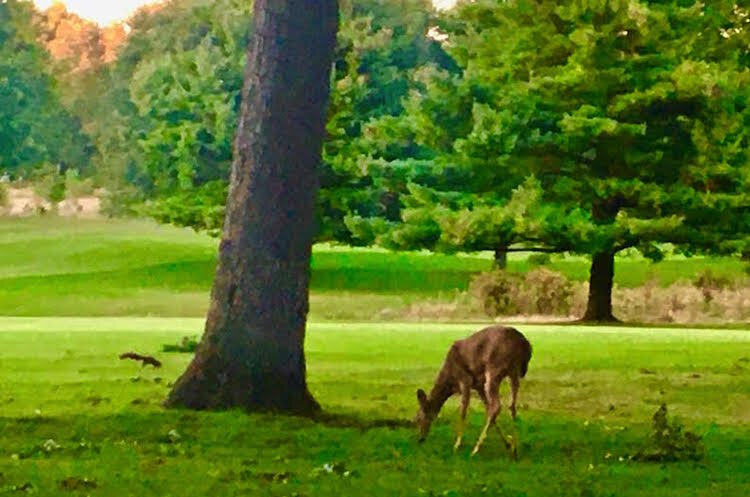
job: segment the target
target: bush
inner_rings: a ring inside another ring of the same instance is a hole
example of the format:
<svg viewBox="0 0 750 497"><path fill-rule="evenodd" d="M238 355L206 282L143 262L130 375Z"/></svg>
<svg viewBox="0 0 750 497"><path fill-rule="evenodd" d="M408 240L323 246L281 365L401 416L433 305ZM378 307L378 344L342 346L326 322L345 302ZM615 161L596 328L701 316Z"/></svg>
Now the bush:
<svg viewBox="0 0 750 497"><path fill-rule="evenodd" d="M193 353L196 351L198 344L198 338L184 336L178 344L164 344L162 347L162 351L166 353Z"/></svg>
<svg viewBox="0 0 750 497"><path fill-rule="evenodd" d="M484 312L489 316L493 317L501 315L510 315L517 314L521 311L517 304L515 297L518 292L521 282L521 277L516 274L501 270L494 270L494 271L477 274L472 279L469 286L469 293L479 304Z"/></svg>
<svg viewBox="0 0 750 497"><path fill-rule="evenodd" d="M0 209L4 208L8 205L9 199L9 194L7 185L4 183L0 183Z"/></svg>
<svg viewBox="0 0 750 497"><path fill-rule="evenodd" d="M729 278L716 275L715 276L711 270L705 270L697 277L694 283L696 287L700 289L703 295L704 303L709 304L715 297L715 292L731 287L731 282Z"/></svg>
<svg viewBox="0 0 750 497"><path fill-rule="evenodd" d="M633 459L638 461L655 462L696 461L703 459L705 452L702 437L689 431L683 431L683 425L674 419L671 424L667 418L667 406L663 403L653 416L652 421L653 432L651 438L644 448L634 455Z"/></svg>
<svg viewBox="0 0 750 497"><path fill-rule="evenodd" d="M135 187L123 186L112 190L108 190L101 200L101 213L106 216L111 218L124 217L137 217L140 213L144 200L142 195Z"/></svg>
<svg viewBox="0 0 750 497"><path fill-rule="evenodd" d="M54 166L46 165L34 171L32 178L34 186L34 190L39 196L53 204L58 203L65 199L66 193L66 185L65 176L61 175Z"/></svg>
<svg viewBox="0 0 750 497"><path fill-rule="evenodd" d="M709 269L700 273L694 282L695 286L702 289L707 289L718 290L731 287L732 282L729 277L716 275Z"/></svg>
<svg viewBox="0 0 750 497"><path fill-rule="evenodd" d="M532 271L523 276L506 271L498 270L477 275L471 281L469 291L473 298L478 302L485 313L492 317L518 314L569 315L572 301L575 291L575 286L562 274L544 268L540 268Z"/></svg>
<svg viewBox="0 0 750 497"><path fill-rule="evenodd" d="M89 178L81 179L77 169L68 169L65 174L65 187L68 197L73 199L94 194L94 190L93 181Z"/></svg>
<svg viewBox="0 0 750 497"><path fill-rule="evenodd" d="M574 286L564 275L545 268L538 268L526 274L524 280L521 295L527 302L523 307L532 314L553 315L569 315L571 307L571 298L574 292Z"/></svg>
<svg viewBox="0 0 750 497"><path fill-rule="evenodd" d="M541 253L536 253L530 255L527 259L528 264L533 267L544 266L551 264L551 258L549 254Z"/></svg>

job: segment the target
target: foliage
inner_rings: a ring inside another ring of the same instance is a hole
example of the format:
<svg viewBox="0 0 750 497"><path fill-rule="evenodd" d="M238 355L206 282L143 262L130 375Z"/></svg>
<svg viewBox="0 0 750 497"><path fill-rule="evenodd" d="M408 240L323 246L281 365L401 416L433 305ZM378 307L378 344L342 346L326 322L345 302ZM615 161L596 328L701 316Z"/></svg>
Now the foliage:
<svg viewBox="0 0 750 497"><path fill-rule="evenodd" d="M47 163L58 164L65 168L70 167L85 168L91 151L88 139L81 131L79 121L64 109L59 99L54 79L48 72L49 57L37 41L38 31L36 14L30 3L17 0L9 0L0 3L0 170L18 176L40 164Z"/></svg>
<svg viewBox="0 0 750 497"><path fill-rule="evenodd" d="M0 209L5 208L7 205L9 200L9 196L8 187L6 183L2 182L0 182Z"/></svg>
<svg viewBox="0 0 750 497"><path fill-rule="evenodd" d="M65 187L65 191L68 197L73 198L79 198L83 196L94 194L94 186L91 178L82 178L77 169L68 169L65 173L64 177Z"/></svg>
<svg viewBox="0 0 750 497"><path fill-rule="evenodd" d="M571 307L570 300L573 294L573 286L569 280L563 275L545 268L539 268L529 272L525 276L524 289L525 293L530 293L531 298L532 312L536 314L549 315L568 315Z"/></svg>
<svg viewBox="0 0 750 497"><path fill-rule="evenodd" d="M217 233L225 199L217 194L228 181L232 155L232 149L252 6L238 0L213 1L187 0L166 5L155 13L141 13L131 20L132 31L114 66L75 79L77 101L86 103L91 132L98 149L97 168L101 176L122 178L138 192L138 196L114 194L114 198L148 203L141 211L161 221ZM341 3L342 19L334 73L328 127L329 138L324 149L319 207L319 240L352 241L343 219L352 210L367 212L375 203L357 158L367 153L361 138L366 122L383 115L400 115L403 99L413 85L409 77L412 70L428 62L449 63L449 59L435 41L424 36L432 21L432 10L427 0L390 1L358 0ZM114 184L109 189L128 189Z"/></svg>
<svg viewBox="0 0 750 497"><path fill-rule="evenodd" d="M695 285L704 289L720 289L729 287L733 282L725 276L716 275L709 269L708 269L701 272L695 280Z"/></svg>
<svg viewBox="0 0 750 497"><path fill-rule="evenodd" d="M414 76L420 83L405 104L406 114L400 120L383 119L371 126L375 142L368 172L394 208L368 214L352 213L346 224L360 242L407 250L421 248L447 252L493 250L515 244L535 250L566 252L607 257L631 246L653 261L662 258L662 242L673 242L687 254L704 251L736 253L749 243L750 167L747 102L750 74L734 38L721 35L735 16L732 2L656 2L623 0L604 2L479 0L461 3L441 20L443 43L461 70L455 73L428 66ZM391 143L408 144L412 153L390 155ZM596 285L591 291L609 291Z"/></svg>
<svg viewBox="0 0 750 497"><path fill-rule="evenodd" d="M472 296L478 301L486 315L490 316L511 315L519 314L520 310L514 298L514 295L521 284L522 280L521 276L504 270L497 270L490 272L482 273L473 277L470 284L469 291Z"/></svg>
<svg viewBox="0 0 750 497"><path fill-rule="evenodd" d="M195 353L198 345L198 337L185 336L176 344L165 344L161 347L162 352L171 353Z"/></svg>
<svg viewBox="0 0 750 497"><path fill-rule="evenodd" d="M551 263L551 258L549 254L541 253L535 253L528 256L528 263L533 266L545 266Z"/></svg>
<svg viewBox="0 0 750 497"><path fill-rule="evenodd" d="M66 195L66 179L65 175L60 173L59 168L48 164L34 170L31 177L35 192L44 199L54 204L58 203L65 199Z"/></svg>
<svg viewBox="0 0 750 497"><path fill-rule="evenodd" d="M683 425L675 419L670 423L667 417L667 405L663 403L653 416L652 427L653 431L649 446L643 449L633 456L633 459L638 461L657 462L696 461L703 459L705 454L705 448L702 442L702 437L684 429Z"/></svg>
<svg viewBox="0 0 750 497"><path fill-rule="evenodd" d="M227 184L220 180L215 180L194 188L180 191L163 198L158 198L140 208L139 210L160 222L173 224L179 226L188 226L194 229L205 231L212 236L219 236L224 223L225 213L225 202L227 195Z"/></svg>
<svg viewBox="0 0 750 497"><path fill-rule="evenodd" d="M563 275L545 268L536 268L522 275L505 270L497 270L479 274L473 277L469 286L469 292L479 304L486 315L491 317L519 315L557 315L568 316L571 309L571 299L574 294L574 285Z"/></svg>

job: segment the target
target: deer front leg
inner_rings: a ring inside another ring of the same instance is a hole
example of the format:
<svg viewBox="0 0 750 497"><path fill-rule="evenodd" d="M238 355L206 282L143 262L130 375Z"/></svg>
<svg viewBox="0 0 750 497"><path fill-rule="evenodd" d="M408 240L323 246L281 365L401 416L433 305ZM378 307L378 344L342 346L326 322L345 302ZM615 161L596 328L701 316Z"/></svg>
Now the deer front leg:
<svg viewBox="0 0 750 497"><path fill-rule="evenodd" d="M460 410L459 423L457 433L457 438L454 447L454 451L458 450L462 443L462 439L465 427L466 415L470 400L470 389L468 385L460 384L461 401Z"/></svg>
<svg viewBox="0 0 750 497"><path fill-rule="evenodd" d="M500 409L499 390L499 381L495 379L487 372L484 391L484 397L486 400L486 422L483 430L472 452L472 456L478 453L486 438L489 430L494 424Z"/></svg>

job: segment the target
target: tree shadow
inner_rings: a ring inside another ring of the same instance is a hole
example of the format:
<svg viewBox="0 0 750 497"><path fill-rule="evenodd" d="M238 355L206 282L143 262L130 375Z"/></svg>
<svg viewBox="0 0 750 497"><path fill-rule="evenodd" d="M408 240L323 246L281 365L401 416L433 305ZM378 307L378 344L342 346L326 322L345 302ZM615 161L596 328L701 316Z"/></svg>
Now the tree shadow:
<svg viewBox="0 0 750 497"><path fill-rule="evenodd" d="M362 431L366 431L385 428L389 429L410 428L414 428L414 423L406 419L384 418L364 418L351 413L335 413L323 411L317 414L310 419L327 427L334 428L356 428Z"/></svg>
<svg viewBox="0 0 750 497"><path fill-rule="evenodd" d="M388 418L368 418L353 413L321 411L311 416L300 416L292 414L267 411L263 412L254 412L241 409L215 410L198 411L178 408L165 409L158 408L144 412L133 411L117 413L46 416L8 416L0 414L0 431L17 429L30 430L38 429L45 431L68 429L73 426L83 427L100 425L112 427L117 427L114 432L149 432L164 426L173 424L177 421L182 424L200 423L203 416L215 414L225 415L233 413L238 417L244 417L255 426L262 426L264 418L270 423L274 421L290 422L294 425L301 426L293 420L307 420L311 426L317 425L333 429L357 429L363 432L378 429L389 429L414 428L414 423L406 419Z"/></svg>

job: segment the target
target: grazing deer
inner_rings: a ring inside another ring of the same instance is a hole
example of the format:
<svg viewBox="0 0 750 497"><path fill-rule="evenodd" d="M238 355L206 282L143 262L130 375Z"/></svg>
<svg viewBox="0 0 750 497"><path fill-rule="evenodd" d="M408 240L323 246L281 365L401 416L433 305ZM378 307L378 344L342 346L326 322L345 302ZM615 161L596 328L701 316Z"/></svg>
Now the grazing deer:
<svg viewBox="0 0 750 497"><path fill-rule="evenodd" d="M425 439L432 423L449 397L455 394L461 394L460 421L454 451L461 446L467 410L472 389L478 393L485 406L486 412L486 423L471 455L476 454L484 442L490 427L494 425L500 410L499 385L506 376L510 378L512 396L510 409L514 422L516 417L516 404L520 379L525 376L532 351L529 341L517 330L511 327L492 326L483 329L465 339L454 342L449 351L432 390L428 396L421 388L417 392L419 407L416 419L420 435L420 442ZM500 433L507 448L511 449L511 443ZM513 448L513 456L517 454L517 444L514 439Z"/></svg>

